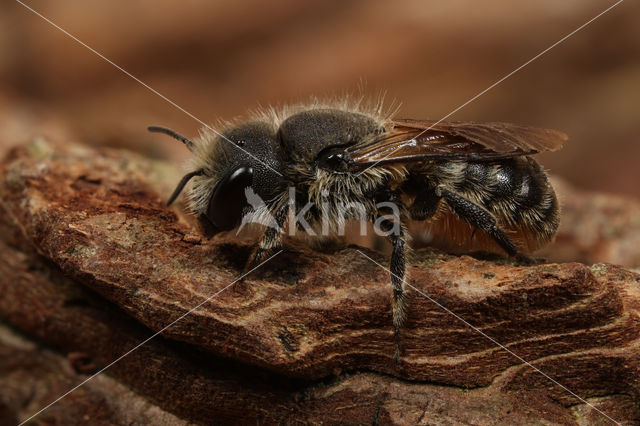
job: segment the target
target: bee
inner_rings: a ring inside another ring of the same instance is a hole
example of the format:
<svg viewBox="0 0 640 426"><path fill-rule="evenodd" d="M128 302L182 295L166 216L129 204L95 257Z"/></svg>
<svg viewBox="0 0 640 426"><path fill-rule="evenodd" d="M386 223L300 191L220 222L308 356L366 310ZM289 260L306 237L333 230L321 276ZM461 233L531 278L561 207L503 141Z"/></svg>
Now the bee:
<svg viewBox="0 0 640 426"><path fill-rule="evenodd" d="M363 108L344 104L318 104L267 110L257 114L248 122L227 126L218 135L205 130L195 142L163 127L151 126L150 131L165 133L183 142L193 154L192 169L178 184L168 203L175 200L188 182L192 180L188 195L192 212L197 216L208 236L237 228L249 205L246 194L249 188L265 202L259 215L269 214L277 226L267 226L247 262L247 270L262 261L283 242L283 227L292 210L303 211L301 217L312 226L323 219L329 220L328 229L335 231L341 218L372 221L383 229L392 247L390 268L393 291L391 302L394 327L397 338L403 321L403 297L405 293L405 267L410 235L407 225L411 222L436 239L452 241L459 249L503 250L508 256L518 256L537 249L552 239L559 225L559 210L557 198L544 170L531 156L538 152L558 150L568 137L561 132L508 123L444 122L392 118L381 113L381 108ZM364 217L354 210L345 211L345 205L363 205ZM292 190L296 201L290 202ZM393 227L394 218L400 225Z"/></svg>

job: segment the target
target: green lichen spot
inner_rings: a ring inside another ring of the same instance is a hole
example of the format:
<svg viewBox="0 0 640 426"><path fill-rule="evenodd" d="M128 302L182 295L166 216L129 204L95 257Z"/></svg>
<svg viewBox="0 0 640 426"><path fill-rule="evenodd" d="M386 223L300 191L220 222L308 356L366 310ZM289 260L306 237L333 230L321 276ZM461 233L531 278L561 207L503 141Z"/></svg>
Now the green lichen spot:
<svg viewBox="0 0 640 426"><path fill-rule="evenodd" d="M607 270L607 266L603 264L598 264L588 267L595 276L602 276L606 274Z"/></svg>
<svg viewBox="0 0 640 426"><path fill-rule="evenodd" d="M41 137L35 137L27 146L27 151L32 158L37 159L43 159L49 157L53 154L54 150L50 144L45 138Z"/></svg>
<svg viewBox="0 0 640 426"><path fill-rule="evenodd" d="M17 187L21 186L22 183L21 174L18 169L10 168L6 176L5 181L7 185L8 186L13 187Z"/></svg>
<svg viewBox="0 0 640 426"><path fill-rule="evenodd" d="M420 251L420 256L416 256L419 260L413 264L418 265L424 268L430 268L435 265L437 261L441 259L441 253L431 250L426 249Z"/></svg>

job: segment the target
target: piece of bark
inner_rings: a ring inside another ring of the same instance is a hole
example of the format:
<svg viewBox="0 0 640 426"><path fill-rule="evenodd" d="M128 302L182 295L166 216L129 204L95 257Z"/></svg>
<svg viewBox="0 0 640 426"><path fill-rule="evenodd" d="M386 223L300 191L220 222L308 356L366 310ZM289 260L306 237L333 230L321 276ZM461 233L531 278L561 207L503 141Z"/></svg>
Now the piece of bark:
<svg viewBox="0 0 640 426"><path fill-rule="evenodd" d="M196 423L228 423L240 420L273 423L287 421L308 423L331 422L361 423L366 422L393 423L427 421L486 423L500 414L523 424L540 419L555 423L572 424L571 413L546 396L539 396L527 389L505 393L497 386L466 389L420 383L413 384L371 372L363 372L311 381L291 379L236 362L219 359L189 346L180 344L159 337L150 341L111 367L107 372L162 408ZM0 303L0 312L4 318L39 341L72 353L63 369L69 371L80 353L90 363L101 366L110 363L150 336L152 332L136 322L112 304L64 276L41 257L0 243L0 247L5 255L0 262L0 270L8 279L1 289L4 296ZM83 376L70 377L34 402L21 407L20 400L11 405L13 416L22 420L80 382ZM75 395L65 406L43 413L43 417L60 424L82 411L90 398L85 395ZM138 413L137 401L126 414L139 423L144 421L144 413ZM109 421L119 424L127 424L114 415ZM41 386L28 384L31 394ZM9 365L6 370L15 372L15 365ZM35 376L40 377L40 371L34 371Z"/></svg>
<svg viewBox="0 0 640 426"><path fill-rule="evenodd" d="M4 361L0 366L0 385L2 397L0 404L0 424L13 425L25 420L27 415L42 408L85 379L82 372L75 371L70 360L39 344L28 340L0 322L0 356ZM143 423L161 425L181 425L187 423L174 415L166 412L130 390L122 384L108 376L102 375L88 382L67 398L62 399L39 417L40 424L64 424L68 425L85 423L100 424L128 424Z"/></svg>
<svg viewBox="0 0 640 426"><path fill-rule="evenodd" d="M439 303L617 420L639 420L638 402L638 275L612 265L550 264L522 267L504 261L451 256L431 250L417 250L409 268L409 283L425 295L409 289L407 319L401 334L401 359L395 364L388 273L350 247L331 254L314 252L304 246L293 245L245 280L230 287L110 368L109 373L167 410L189 421L206 422L213 418L230 420L239 415L256 420L361 421L486 422L505 418L508 412L524 424L535 419L566 424L606 418L435 304ZM234 281L240 275L251 244L228 236L207 241L198 237L198 229L162 204L177 174L168 166L129 153L73 146L56 147L42 141L11 152L2 165L0 185L4 247L3 282L0 316L20 330L65 352L88 354L80 365L104 366ZM368 250L366 254L385 266L389 260Z"/></svg>

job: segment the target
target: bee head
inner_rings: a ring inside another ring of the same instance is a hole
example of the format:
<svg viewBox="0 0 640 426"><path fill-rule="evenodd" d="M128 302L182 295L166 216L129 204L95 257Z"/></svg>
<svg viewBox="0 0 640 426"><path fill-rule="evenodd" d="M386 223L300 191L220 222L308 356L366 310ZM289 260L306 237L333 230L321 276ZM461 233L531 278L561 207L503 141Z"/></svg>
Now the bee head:
<svg viewBox="0 0 640 426"><path fill-rule="evenodd" d="M254 196L251 204L262 203L268 205L278 194L283 184L281 176L278 171L282 169L282 159L275 135L268 124L260 122L250 122L228 129L222 136L205 134L197 144L167 129L151 126L148 130L166 133L183 142L193 153L193 171L183 177L168 202L169 205L176 199L188 181L193 178L192 187L189 193L191 207L209 236L232 229L239 225L243 215L250 207L247 196Z"/></svg>

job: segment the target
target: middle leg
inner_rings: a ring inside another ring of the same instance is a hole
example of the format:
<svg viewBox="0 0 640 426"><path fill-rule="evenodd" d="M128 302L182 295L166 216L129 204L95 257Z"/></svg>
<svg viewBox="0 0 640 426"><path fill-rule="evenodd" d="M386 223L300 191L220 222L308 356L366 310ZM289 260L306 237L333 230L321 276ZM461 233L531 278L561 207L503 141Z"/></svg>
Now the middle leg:
<svg viewBox="0 0 640 426"><path fill-rule="evenodd" d="M391 282L393 287L392 301L392 311L396 346L395 361L398 362L400 354L400 332L405 317L404 308L406 264L408 233L403 223L402 219L406 217L406 209L403 203L396 197L390 197L388 204L383 207L378 209L378 215L374 223L375 227L379 228L391 243L393 248L390 263Z"/></svg>

